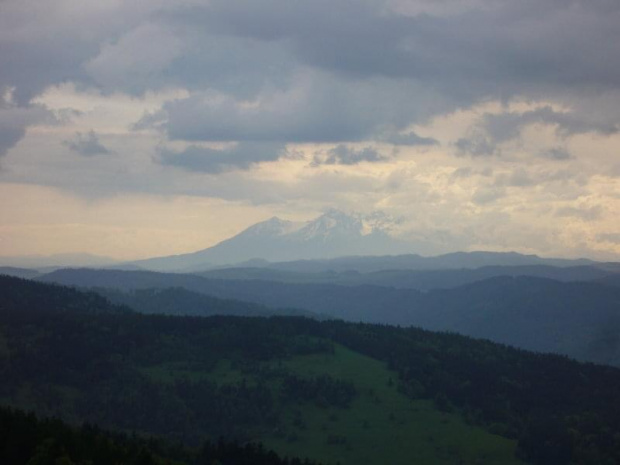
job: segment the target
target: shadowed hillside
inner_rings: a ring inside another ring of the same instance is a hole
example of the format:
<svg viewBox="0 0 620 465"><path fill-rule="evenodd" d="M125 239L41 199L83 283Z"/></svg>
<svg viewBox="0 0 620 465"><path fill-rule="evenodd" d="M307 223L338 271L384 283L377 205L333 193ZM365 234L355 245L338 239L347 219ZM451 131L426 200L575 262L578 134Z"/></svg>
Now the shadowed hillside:
<svg viewBox="0 0 620 465"><path fill-rule="evenodd" d="M234 280L208 279L193 275L87 270L60 270L41 278L48 281L77 286L119 288L124 290L153 288L182 287L191 291L228 299L232 298L257 303L273 308L300 308L320 314L346 320L422 327L428 329L456 332L509 344L530 350L561 353L578 359L608 364L620 364L620 289L593 282L564 283L548 279L525 277L498 277L451 289L422 292L412 289L397 289L379 286L342 286L327 284L305 284L255 280Z"/></svg>

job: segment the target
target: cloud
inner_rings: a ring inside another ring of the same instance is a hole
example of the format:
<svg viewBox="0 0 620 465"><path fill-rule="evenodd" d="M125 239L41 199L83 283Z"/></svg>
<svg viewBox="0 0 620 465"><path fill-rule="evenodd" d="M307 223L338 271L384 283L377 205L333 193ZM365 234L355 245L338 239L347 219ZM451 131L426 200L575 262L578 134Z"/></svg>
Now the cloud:
<svg viewBox="0 0 620 465"><path fill-rule="evenodd" d="M620 10L605 0L579 3L579 8L566 8L565 2L551 0L518 2L495 1L492 8L485 3L464 1L442 2L441 7L416 2L417 11L392 0L321 0L291 3L287 0L180 0L176 2L82 2L63 0L42 5L34 0L6 0L0 4L0 57L0 87L14 87L18 105L23 105L52 85L69 81L85 87L97 86L105 95L123 91L136 95L171 88L188 89L189 98L171 101L161 109L160 127L173 140L317 142L388 141L397 145L425 145L433 142L414 134L395 136L409 125L484 101L518 98L571 102L575 116L559 114L548 108L529 114L504 116L510 121L489 121L489 131L499 134L502 125L537 120L553 121L561 131L614 131L619 111L612 105L595 121L584 121L579 111L594 94L620 92L620 51L614 45L620 41ZM477 155L493 154L493 139L487 142L460 140L461 151Z"/></svg>
<svg viewBox="0 0 620 465"><path fill-rule="evenodd" d="M72 139L63 141L63 144L73 151L83 156L88 157L110 154L113 153L100 142L99 136L92 130L87 133L76 133Z"/></svg>
<svg viewBox="0 0 620 465"><path fill-rule="evenodd" d="M462 167L454 170L450 175L450 180L455 181L461 179L468 179L476 176L485 177L489 177L493 175L493 170L489 167L478 170L470 167Z"/></svg>
<svg viewBox="0 0 620 465"><path fill-rule="evenodd" d="M522 168L519 168L508 174L501 174L496 176L494 184L497 186L508 187L527 187L532 186L537 184L542 181L539 179L534 179L527 171Z"/></svg>
<svg viewBox="0 0 620 465"><path fill-rule="evenodd" d="M455 145L459 153L474 156L482 156L501 155L501 144L519 138L526 127L534 125L544 125L554 127L558 137L564 138L578 134L593 133L604 135L612 135L620 132L620 127L617 122L608 122L604 118L598 119L589 115L579 115L572 111L559 112L554 110L551 106L546 105L527 111L508 111L500 113L486 113L482 115L471 129L468 136L457 140ZM540 154L545 158L560 160L570 159L570 154L566 149L554 148Z"/></svg>
<svg viewBox="0 0 620 465"><path fill-rule="evenodd" d="M602 216L603 210L601 206L596 205L591 207L575 207L569 206L560 208L555 211L555 216L560 217L569 217L578 218L584 221L594 221L600 219Z"/></svg>
<svg viewBox="0 0 620 465"><path fill-rule="evenodd" d="M572 111L558 112L548 105L531 110L522 112L506 112L499 114L485 114L482 119L481 125L494 142L502 142L518 137L522 129L529 125L540 124L554 126L558 134L563 137L586 133L597 133L607 135L614 134L620 131L620 128L616 122L598 121L589 115L585 116L577 115Z"/></svg>
<svg viewBox="0 0 620 465"><path fill-rule="evenodd" d="M497 155L501 153L497 147L490 138L479 132L478 132L468 137L458 139L455 143L455 145L459 154L470 155L475 157L484 156L490 156Z"/></svg>
<svg viewBox="0 0 620 465"><path fill-rule="evenodd" d="M416 85L408 82L395 83L389 87L382 79L353 82L347 82L325 74L308 71L288 89L267 89L250 101L237 99L232 96L214 92L193 93L189 97L167 102L159 113L145 115L137 127L153 127L163 131L171 140L202 141L269 141L307 143L353 142L377 138L381 139L385 133L391 134L405 128L413 117L418 118L425 107L438 96L423 93Z"/></svg>
<svg viewBox="0 0 620 465"><path fill-rule="evenodd" d="M355 165L364 162L374 162L385 161L385 157L381 155L374 149L370 147L366 147L358 150L353 149L341 144L325 152L319 152L315 153L312 163L312 166L326 165Z"/></svg>
<svg viewBox="0 0 620 465"><path fill-rule="evenodd" d="M596 239L599 241L606 242L610 242L616 244L620 244L620 233L603 233L605 234L601 234L597 235Z"/></svg>
<svg viewBox="0 0 620 465"><path fill-rule="evenodd" d="M206 148L192 145L181 151L177 151L161 148L156 159L161 165L177 167L187 171L209 173L214 174L234 170L248 170L256 163L268 161L274 161L286 155L286 146L282 144L262 143L240 143L231 148L223 149Z"/></svg>
<svg viewBox="0 0 620 465"><path fill-rule="evenodd" d="M345 75L359 77L379 76L424 80L447 88L449 84L454 86L453 93L464 97L482 91L483 83L489 92L510 92L528 82L544 87L550 83L572 87L591 85L616 87L620 71L616 58L620 52L614 50L613 43L620 35L617 26L619 10L606 0L595 0L589 4L580 3L581 8L567 9L565 3L557 0L527 1L515 5L507 1L493 2L493 9L474 3L457 2L443 14L401 15L386 1L320 0L292 5L287 0L239 1L214 0L205 6L192 9L188 13L200 27L211 28L223 34L253 38L259 42L288 41L297 59L309 65ZM584 50L595 51L588 54L577 53Z"/></svg>
<svg viewBox="0 0 620 465"><path fill-rule="evenodd" d="M28 127L37 124L55 124L56 120L53 114L43 106L39 105L29 105L22 107L18 107L0 98L0 157L4 156L13 147L22 139Z"/></svg>
<svg viewBox="0 0 620 465"><path fill-rule="evenodd" d="M472 202L476 204L481 206L493 203L506 195L506 190L502 187L482 187L477 189L474 193L471 198Z"/></svg>
<svg viewBox="0 0 620 465"><path fill-rule="evenodd" d="M141 25L131 30L113 43L107 43L102 46L97 56L93 57L84 64L84 69L97 85L104 89L121 89L127 92L138 94L142 93L146 89L157 89L165 85L165 75L161 74L171 64L173 60L181 55L183 50L183 43L172 31L161 25L150 22Z"/></svg>
<svg viewBox="0 0 620 465"><path fill-rule="evenodd" d="M433 138L421 137L412 131L407 133L403 134L398 133L384 136L383 141L394 145L413 146L425 146L436 145L440 142Z"/></svg>
<svg viewBox="0 0 620 465"><path fill-rule="evenodd" d="M541 152L541 156L548 159L561 161L568 160L572 158L571 153L567 149L560 147L557 147Z"/></svg>

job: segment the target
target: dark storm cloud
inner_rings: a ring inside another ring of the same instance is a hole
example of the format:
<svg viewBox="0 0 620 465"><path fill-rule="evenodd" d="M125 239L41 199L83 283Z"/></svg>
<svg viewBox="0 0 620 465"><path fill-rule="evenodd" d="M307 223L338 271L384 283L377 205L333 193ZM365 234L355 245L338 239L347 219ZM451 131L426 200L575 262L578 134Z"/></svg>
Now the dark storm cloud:
<svg viewBox="0 0 620 465"><path fill-rule="evenodd" d="M283 144L261 143L241 143L231 148L221 149L206 148L193 145L182 151L175 151L164 148L160 149L156 161L163 165L178 167L187 171L210 173L218 173L235 169L244 170L249 169L253 164L263 161L275 161L286 154L286 148Z"/></svg>
<svg viewBox="0 0 620 465"><path fill-rule="evenodd" d="M437 145L438 141L433 138L422 137L418 135L414 132L410 132L405 134L398 134L386 135L383 139L383 141L394 145L413 146L424 146Z"/></svg>
<svg viewBox="0 0 620 465"><path fill-rule="evenodd" d="M620 10L607 1L581 2L493 2L492 7L458 8L451 14L406 16L393 12L384 1L341 1L290 2L285 0L233 1L215 0L206 5L162 14L158 19L183 29L206 48L206 53L187 53L165 72L169 77L198 90L197 76L204 76L203 86L226 93L226 98L215 103L199 92L164 106L161 126L172 139L199 140L264 140L296 142L339 142L392 139L395 144L430 142L389 136L406 125L485 100L517 97L561 99L565 93L584 93L618 89L620 80L620 51L612 44L620 38ZM456 143L460 150L474 155L497 154L497 142L518 132L524 125L537 123L552 124L564 135L593 131L608 134L617 130L612 116L601 115L600 121L589 121L576 114L564 114L545 107L529 112L487 119L485 126L490 133ZM220 53L209 44L221 44L239 53ZM466 2L452 2L457 7Z"/></svg>
<svg viewBox="0 0 620 465"><path fill-rule="evenodd" d="M97 134L92 130L87 133L76 133L72 139L64 141L63 144L72 150L83 156L89 157L93 156L110 154L113 153L101 143Z"/></svg>
<svg viewBox="0 0 620 465"><path fill-rule="evenodd" d="M520 136L523 129L531 125L545 125L554 127L558 136L565 137L579 134L592 133L607 135L618 133L620 128L617 122L611 122L596 118L591 115L580 116L572 112L558 112L548 105L532 110L521 112L487 113L482 116L469 136L458 140L455 144L460 153L475 156L500 155L501 151L498 147L501 143L516 139ZM565 160L570 158L569 152L564 149L555 148L542 153L543 157L559 160Z"/></svg>
<svg viewBox="0 0 620 465"><path fill-rule="evenodd" d="M539 124L554 126L559 135L566 136L591 132L608 135L616 133L620 130L619 124L594 120L589 114L587 118L578 116L571 112L556 112L549 105L524 112L509 112L498 114L486 114L483 118L481 124L494 142L501 142L518 137L521 130L528 125Z"/></svg>
<svg viewBox="0 0 620 465"><path fill-rule="evenodd" d="M422 89L409 82L389 83L382 79L347 82L328 75L308 71L306 75L300 78L292 89L282 90L276 89L262 95L256 102L239 100L229 96L215 95L211 93L195 93L186 98L167 102L159 113L147 115L137 124L139 128L154 126L165 132L170 139L205 141L236 141L325 142L358 141L375 138L382 139L385 134L392 134L406 127L413 116L422 117L433 100L438 108L449 108L442 105L440 97L431 93L422 96Z"/></svg>
<svg viewBox="0 0 620 465"><path fill-rule="evenodd" d="M119 36L131 29L148 17L145 2L135 2L125 4L106 2L82 2L58 1L42 2L35 0L3 0L0 5L0 87L14 88L15 101L21 106L43 92L48 86L71 81L86 85L93 83L84 68L88 60L96 56L105 44L118 40Z"/></svg>
<svg viewBox="0 0 620 465"><path fill-rule="evenodd" d="M351 148L341 144L325 152L319 152L315 154L312 163L313 166L326 165L355 165L364 162L374 162L385 161L385 157L381 156L376 150L370 147L366 147L358 150Z"/></svg>
<svg viewBox="0 0 620 465"><path fill-rule="evenodd" d="M474 156L490 156L499 154L499 151L495 143L487 136L484 133L478 132L468 137L459 139L454 143L459 153Z"/></svg>
<svg viewBox="0 0 620 465"><path fill-rule="evenodd" d="M28 105L23 107L19 107L9 104L0 97L0 157L6 155L9 149L16 145L24 135L28 126L41 123L55 124L56 120L53 114L43 107L39 105Z"/></svg>
<svg viewBox="0 0 620 465"><path fill-rule="evenodd" d="M188 98L168 102L157 116L157 125L169 138L196 141L345 142L370 140L412 145L432 143L413 136L393 136L412 124L425 122L435 116L488 100L537 99L575 103L573 113L559 113L549 108L489 118L482 135L456 142L460 151L476 155L497 154L496 144L513 136L526 124L554 124L561 135L591 132L615 133L620 112L613 104L593 122L579 113L581 103L602 92L620 93L620 3L608 0L503 0L442 2L443 12L404 15L387 0L318 0L310 1L270 0L213 0L203 3L121 2L113 5L6 0L0 4L0 88L15 88L16 103L23 106L50 85L71 81L80 86L95 86L105 94L121 91L137 95L152 90L180 87L190 91ZM5 139L14 139L24 133L13 131Z"/></svg>
<svg viewBox="0 0 620 465"><path fill-rule="evenodd" d="M454 2L456 13L437 16L426 14L410 17L391 12L385 1L322 0L292 3L286 0L241 1L214 0L204 7L191 10L191 15L200 27L204 25L219 33L253 38L260 42L289 41L298 59L310 65L356 77L381 76L412 78L438 84L461 83L453 92L463 95L469 94L472 81L492 85L487 91L498 92L510 91L526 83L574 86L595 85L617 88L620 76L620 53L614 45L620 38L618 24L620 9L617 3L608 0L566 1L553 0L513 2L507 0L491 2L459 13L457 8L467 2ZM473 92L482 90L479 84Z"/></svg>

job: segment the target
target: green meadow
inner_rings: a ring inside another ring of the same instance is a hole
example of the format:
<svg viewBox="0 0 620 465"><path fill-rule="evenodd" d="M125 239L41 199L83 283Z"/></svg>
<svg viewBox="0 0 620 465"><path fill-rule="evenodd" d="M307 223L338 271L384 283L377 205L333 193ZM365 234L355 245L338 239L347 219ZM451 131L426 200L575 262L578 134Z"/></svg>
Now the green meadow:
<svg viewBox="0 0 620 465"><path fill-rule="evenodd" d="M302 378L313 378L325 375L354 384L357 394L346 409L314 402L279 400L280 422L276 428L260 428L252 431L252 439L261 442L283 456L308 458L330 464L354 465L409 465L413 464L438 465L469 464L474 465L516 465L522 463L515 458L516 442L490 433L478 427L467 424L458 412L440 411L431 400L412 400L399 391L397 374L389 370L384 363L335 344L333 353L299 355L275 361L263 362L264 372L286 372ZM219 361L212 371L198 371L185 364L166 364L143 369L152 379L167 383L183 378L194 381L208 379L222 385L234 384L244 380L249 384L261 383L273 389L275 399L279 399L280 381L277 376L263 377L235 367L235 363L228 359Z"/></svg>

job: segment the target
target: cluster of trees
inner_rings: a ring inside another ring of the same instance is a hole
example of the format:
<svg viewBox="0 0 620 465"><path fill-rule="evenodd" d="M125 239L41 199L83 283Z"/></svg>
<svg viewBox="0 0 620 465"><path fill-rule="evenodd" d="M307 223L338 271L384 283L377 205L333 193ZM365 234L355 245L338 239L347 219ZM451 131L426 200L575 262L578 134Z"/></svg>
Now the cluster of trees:
<svg viewBox="0 0 620 465"><path fill-rule="evenodd" d="M34 414L7 408L0 408L0 463L15 465L195 465L231 464L240 465L317 465L306 460L281 458L271 451L266 450L261 444L250 443L242 444L220 440L216 442L206 442L196 449L190 449L178 444L174 444L152 437L146 438L105 431L95 426L85 424L80 428L70 426L58 419L38 419Z"/></svg>
<svg viewBox="0 0 620 465"><path fill-rule="evenodd" d="M346 381L335 379L331 376L323 375L311 378L302 378L288 373L283 379L281 391L284 398L293 401L312 401L318 406L333 406L343 408L347 408L358 393L354 384Z"/></svg>

